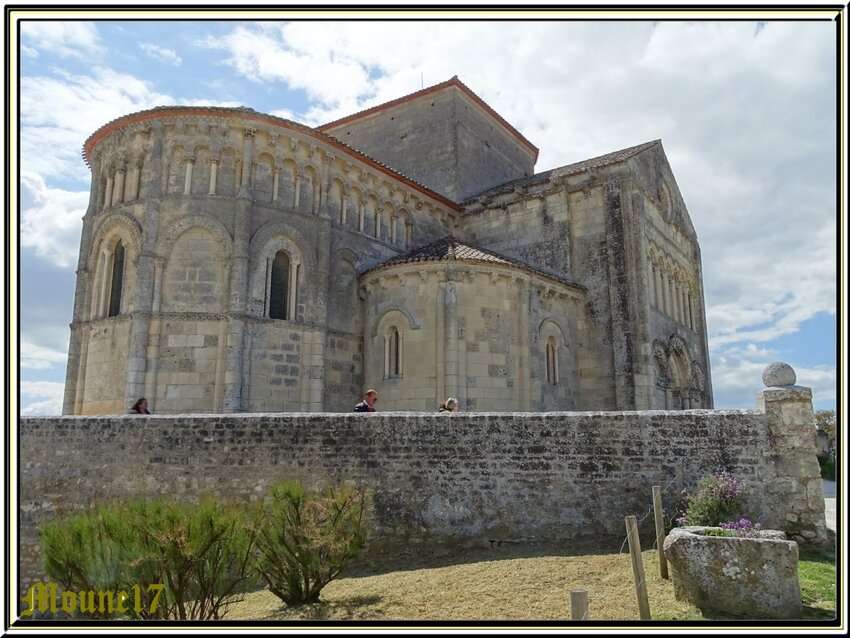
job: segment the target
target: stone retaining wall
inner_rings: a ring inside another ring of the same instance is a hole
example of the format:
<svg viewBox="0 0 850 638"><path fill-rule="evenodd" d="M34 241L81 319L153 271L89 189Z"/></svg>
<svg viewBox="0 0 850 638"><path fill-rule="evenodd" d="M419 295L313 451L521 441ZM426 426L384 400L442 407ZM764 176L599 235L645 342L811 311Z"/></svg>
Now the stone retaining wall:
<svg viewBox="0 0 850 638"><path fill-rule="evenodd" d="M42 576L37 525L57 514L130 495L167 495L190 500L209 492L234 501L262 499L271 483L283 478L299 478L309 487L345 480L375 490L374 542L424 551L436 544L482 545L492 540L557 540L624 536L624 516L649 513L652 485L662 485L666 509L672 512L679 486L692 487L702 474L723 468L743 478L747 486L747 515L771 528L782 529L799 541L825 538L822 484L817 474L813 424L810 445L798 425L783 422L789 390L784 390L778 404L766 395L767 411L733 411L517 413L440 415L432 413L188 415L23 418L20 422L20 576L23 587ZM652 516L647 516L640 527L651 545Z"/></svg>

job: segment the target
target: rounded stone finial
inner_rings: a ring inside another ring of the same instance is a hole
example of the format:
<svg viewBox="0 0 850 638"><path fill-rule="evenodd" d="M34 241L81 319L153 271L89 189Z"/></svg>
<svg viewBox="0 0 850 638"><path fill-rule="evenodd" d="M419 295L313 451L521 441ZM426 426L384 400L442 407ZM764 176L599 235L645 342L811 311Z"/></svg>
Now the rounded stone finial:
<svg viewBox="0 0 850 638"><path fill-rule="evenodd" d="M762 376L762 380L766 387L787 386L793 386L796 382L796 375L794 370L789 364L782 362L775 362L768 365L764 370Z"/></svg>

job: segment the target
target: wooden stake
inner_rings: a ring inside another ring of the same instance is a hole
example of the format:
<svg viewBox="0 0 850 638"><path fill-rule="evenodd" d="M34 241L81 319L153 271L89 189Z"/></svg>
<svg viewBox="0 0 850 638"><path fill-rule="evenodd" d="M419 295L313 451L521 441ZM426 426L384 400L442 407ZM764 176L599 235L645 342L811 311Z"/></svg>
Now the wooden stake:
<svg viewBox="0 0 850 638"><path fill-rule="evenodd" d="M575 589L570 591L570 604L571 620L589 620L588 603L588 591L585 589Z"/></svg>
<svg viewBox="0 0 850 638"><path fill-rule="evenodd" d="M625 518L627 535L638 602L640 615L640 620L651 620L649 604L644 570L641 558L641 551L636 518L635 516L629 516Z"/></svg>
<svg viewBox="0 0 850 638"><path fill-rule="evenodd" d="M659 558L660 575L662 579L669 579L667 563L663 548L666 534L665 533L663 518L663 507L660 486L653 486L652 488L656 535Z"/></svg>

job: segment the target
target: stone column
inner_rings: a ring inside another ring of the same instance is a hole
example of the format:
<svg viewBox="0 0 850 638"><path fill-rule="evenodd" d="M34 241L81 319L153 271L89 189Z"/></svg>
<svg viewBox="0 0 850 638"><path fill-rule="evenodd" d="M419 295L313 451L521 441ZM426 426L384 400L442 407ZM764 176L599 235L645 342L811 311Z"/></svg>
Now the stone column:
<svg viewBox="0 0 850 638"><path fill-rule="evenodd" d="M276 167L273 170L273 186L272 201L275 202L279 199L279 194L280 168Z"/></svg>
<svg viewBox="0 0 850 638"><path fill-rule="evenodd" d="M444 396L458 397L459 376L458 351L457 302L454 282L451 278L452 273L447 271L447 277L444 301L445 327L445 361Z"/></svg>
<svg viewBox="0 0 850 638"><path fill-rule="evenodd" d="M104 203L103 208L105 209L109 208L112 204L113 178L111 174L107 176L107 180L104 197Z"/></svg>
<svg viewBox="0 0 850 638"><path fill-rule="evenodd" d="M817 449L811 388L795 385L796 374L789 364L777 362L766 367L762 376L766 388L756 394L757 406L767 415L772 448L769 456L774 460L776 476L766 487L765 503L769 506L779 504L783 505L783 511L774 511L772 525L777 525L793 540L806 543L822 543L827 541L823 484L816 455Z"/></svg>
<svg viewBox="0 0 850 638"><path fill-rule="evenodd" d="M294 204L293 208L298 211L300 204L300 196L301 182L305 174L301 171L296 171L294 176L295 182Z"/></svg>
<svg viewBox="0 0 850 638"><path fill-rule="evenodd" d="M519 350L512 353L515 357L518 364L515 370L515 384L518 394L517 409L523 411L532 410L532 381L531 377L532 359L532 338L529 318L531 314L532 283L518 278L515 282L518 289L517 340ZM509 344L508 352L511 349Z"/></svg>
<svg viewBox="0 0 850 638"><path fill-rule="evenodd" d="M358 216L358 232L364 232L365 222L365 203L362 198L357 200Z"/></svg>
<svg viewBox="0 0 850 638"><path fill-rule="evenodd" d="M242 165L243 167L238 195L240 197L251 198L251 174L254 163L253 150L253 144L256 131L251 129L244 129L243 134Z"/></svg>
<svg viewBox="0 0 850 638"><path fill-rule="evenodd" d="M186 166L184 184L183 195L190 195L191 193L192 174L193 174L194 159L190 157L185 158Z"/></svg>
<svg viewBox="0 0 850 638"><path fill-rule="evenodd" d="M321 160L322 172L319 185L318 200L314 205L315 211L326 218L330 218L328 207L328 195L330 183L330 177L331 171L330 167L332 160L331 156L322 155Z"/></svg>
<svg viewBox="0 0 850 638"><path fill-rule="evenodd" d="M686 291L686 304L688 319L688 325L691 330L695 329L694 328L693 317L693 312L692 301L690 291Z"/></svg>
<svg viewBox="0 0 850 638"><path fill-rule="evenodd" d="M656 292L655 281L655 269L654 265L650 265L650 275L648 279L650 304L651 308L655 306L655 296Z"/></svg>
<svg viewBox="0 0 850 638"><path fill-rule="evenodd" d="M230 266L230 278L229 323L227 339L227 358L224 376L224 411L230 413L243 411L245 398L242 381L243 364L245 345L245 327L243 317L247 309L248 283L249 237L251 225L251 205L246 196L250 191L246 188L241 190L235 212L233 247Z"/></svg>
<svg viewBox="0 0 850 638"><path fill-rule="evenodd" d="M663 312L663 285L661 277L660 267L654 265L655 293L655 307L661 312Z"/></svg>
<svg viewBox="0 0 850 638"><path fill-rule="evenodd" d="M125 402L130 404L143 395L147 398L151 411L156 411L158 399L163 398L156 395L156 371L158 366L160 329L159 306L160 289L164 258L157 255L156 250L159 233L159 217L160 199L158 195L159 176L163 175L164 158L163 129L157 128L153 140L150 158L151 174L155 177L145 185L141 243L136 261L136 290L133 302L134 312L131 319L129 348L127 362L127 375L125 387Z"/></svg>
<svg viewBox="0 0 850 638"><path fill-rule="evenodd" d="M343 188L341 199L340 221L340 225L346 225L347 221L347 207L350 194L350 186L346 184Z"/></svg>
<svg viewBox="0 0 850 638"><path fill-rule="evenodd" d="M211 169L210 174L209 188L208 195L215 195L216 191L217 177L217 170L219 162L219 158L210 158Z"/></svg>
<svg viewBox="0 0 850 638"><path fill-rule="evenodd" d="M376 239L381 239L380 233L381 229L381 222L384 208L379 206L380 207L376 207L375 216L375 222L374 235Z"/></svg>
<svg viewBox="0 0 850 638"><path fill-rule="evenodd" d="M115 186L114 188L113 201L116 205L124 202L124 189L126 170L125 166L120 166L116 172Z"/></svg>

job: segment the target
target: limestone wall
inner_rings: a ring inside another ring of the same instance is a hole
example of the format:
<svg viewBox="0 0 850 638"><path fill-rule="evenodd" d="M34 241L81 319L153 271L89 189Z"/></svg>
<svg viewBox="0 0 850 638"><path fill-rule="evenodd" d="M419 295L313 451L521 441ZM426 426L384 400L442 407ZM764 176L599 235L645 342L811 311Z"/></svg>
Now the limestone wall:
<svg viewBox="0 0 850 638"><path fill-rule="evenodd" d="M731 411L454 414L415 413L329 414L171 415L104 417L35 417L20 419L20 488L21 578L27 582L41 575L36 525L62 512L129 495L167 495L191 500L206 492L241 501L261 499L272 481L295 477L312 487L342 480L373 489L376 507L373 539L377 546L402 544L427 551L434 543L477 544L498 540L614 538L612 549L622 542L624 516L638 514L644 532L651 531L651 487L661 485L667 510L672 511L679 484L692 487L702 474L724 468L746 481L747 515L769 527L784 529L796 538L813 539L825 534L822 490L814 454L814 434L809 442L799 412L805 408L782 392L779 398L765 393L766 412L742 410Z"/></svg>
<svg viewBox="0 0 850 638"><path fill-rule="evenodd" d="M322 127L323 131L358 150L364 152L452 200L458 202L497 185L533 174L534 158L532 151L466 93L457 87L451 87L446 90L423 94L357 117Z"/></svg>
<svg viewBox="0 0 850 638"><path fill-rule="evenodd" d="M496 411L576 408L576 395L579 382L578 355L579 346L578 325L581 318L583 291L549 278L501 266L459 261L427 262L399 265L371 272L363 279L367 300L364 337L365 385L378 390L382 408L390 410L431 410L448 397L458 398L462 410ZM393 330L398 331L401 369L395 370L387 363ZM552 352L547 355L547 345L551 338ZM552 360L547 371L547 356Z"/></svg>

